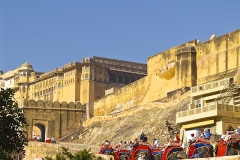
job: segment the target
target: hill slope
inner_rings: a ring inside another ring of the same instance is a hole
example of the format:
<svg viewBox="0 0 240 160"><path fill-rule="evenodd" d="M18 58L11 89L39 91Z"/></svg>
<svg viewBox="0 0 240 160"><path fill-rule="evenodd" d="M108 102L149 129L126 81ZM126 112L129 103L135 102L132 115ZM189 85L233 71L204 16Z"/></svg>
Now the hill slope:
<svg viewBox="0 0 240 160"><path fill-rule="evenodd" d="M107 140L110 140L112 144L118 144L121 140L126 141L133 141L136 137L137 139L142 131L147 135L149 143L152 143L152 138L157 138L161 142L165 142L167 137L171 136L175 131L179 131L180 127L175 125L176 117L176 112L187 109L189 102L190 104L189 92L168 103L153 102L142 106L138 106L139 111L134 114L130 116L122 117L114 120L97 122L84 128L84 131L81 139L76 139L71 142L92 145L97 145L99 146ZM147 105L152 106L158 106L156 107L146 107ZM167 125L165 124L167 120Z"/></svg>

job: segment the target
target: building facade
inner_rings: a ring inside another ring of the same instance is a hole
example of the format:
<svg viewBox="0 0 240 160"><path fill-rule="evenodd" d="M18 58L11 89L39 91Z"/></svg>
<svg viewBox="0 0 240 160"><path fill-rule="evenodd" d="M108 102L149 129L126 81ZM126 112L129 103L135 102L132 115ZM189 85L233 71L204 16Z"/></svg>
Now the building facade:
<svg viewBox="0 0 240 160"><path fill-rule="evenodd" d="M135 81L147 75L147 68L146 64L137 63L93 56L94 57L88 58L83 58L81 62L73 62L46 73L43 73L34 71L32 65L26 62L16 69L6 72L7 73L0 72L0 88L11 88L15 90L15 97L19 104L19 106L23 106L26 102L32 99L36 101L41 100L46 101L73 102L79 102L82 104L86 104L105 96L105 91L106 90L110 90L106 93L109 95L111 90L115 90Z"/></svg>
<svg viewBox="0 0 240 160"><path fill-rule="evenodd" d="M197 136L199 136L201 131L203 131L208 128L213 135L212 140L214 141L218 140L223 133L224 130L227 130L227 126L230 124L236 129L240 124L240 92L239 87L240 75L240 71L238 71L233 73L235 77L232 77L216 81L211 82L193 87L191 89L191 94L190 99L191 103L188 107L188 110L178 112L176 115L176 124L181 126L181 135L183 142L187 142L193 132Z"/></svg>

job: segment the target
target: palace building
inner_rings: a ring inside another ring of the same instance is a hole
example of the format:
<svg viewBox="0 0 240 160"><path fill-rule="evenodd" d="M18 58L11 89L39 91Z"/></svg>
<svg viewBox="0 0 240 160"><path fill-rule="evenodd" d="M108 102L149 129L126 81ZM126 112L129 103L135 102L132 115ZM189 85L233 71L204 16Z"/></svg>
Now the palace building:
<svg viewBox="0 0 240 160"><path fill-rule="evenodd" d="M119 60L100 57L94 56L90 58L83 58L81 62L74 62L67 64L62 67L59 67L54 70L45 73L34 71L33 66L27 62L23 64L19 67L14 70L9 71L4 73L0 70L0 88L11 88L15 90L15 98L18 102L19 106L23 106L26 102L32 99L36 101L41 100L45 101L74 102L79 102L82 104L90 103L109 94L117 89L122 87L143 77L147 75L147 65L145 64Z"/></svg>

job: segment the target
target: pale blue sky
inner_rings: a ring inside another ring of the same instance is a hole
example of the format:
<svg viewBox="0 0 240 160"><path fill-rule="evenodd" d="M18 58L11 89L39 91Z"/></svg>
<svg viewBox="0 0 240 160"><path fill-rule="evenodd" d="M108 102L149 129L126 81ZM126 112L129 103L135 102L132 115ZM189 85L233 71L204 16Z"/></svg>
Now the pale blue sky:
<svg viewBox="0 0 240 160"><path fill-rule="evenodd" d="M16 68L27 61L31 64L36 71L46 72L74 61L80 61L85 57L97 56L143 63L147 63L147 58L172 47L194 39L198 39L202 42L207 41L213 32L217 37L240 28L240 1L236 0L197 0L199 1L188 0L96 0L0 0L0 69L4 72Z"/></svg>

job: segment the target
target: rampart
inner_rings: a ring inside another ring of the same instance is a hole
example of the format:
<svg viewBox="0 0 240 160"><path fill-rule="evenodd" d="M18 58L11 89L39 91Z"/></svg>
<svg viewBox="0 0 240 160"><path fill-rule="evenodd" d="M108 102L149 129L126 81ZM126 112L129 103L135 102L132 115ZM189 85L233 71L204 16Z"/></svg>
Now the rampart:
<svg viewBox="0 0 240 160"><path fill-rule="evenodd" d="M198 40L194 40L172 48L148 58L148 75L145 77L135 82L120 89L113 93L94 102L94 116L102 116L110 114L116 110L126 110L131 107L162 99L167 97L167 95L172 95L173 91L181 90L181 88L188 88L215 80L225 78L232 75L240 65L239 40L240 42L240 29L222 36L213 38L203 43Z"/></svg>
<svg viewBox="0 0 240 160"><path fill-rule="evenodd" d="M239 54L240 46L240 30L236 30L236 31L217 37L205 42L200 44L196 46L197 55L197 59L196 63L197 67L197 85L209 82L210 81L208 80L213 81L218 79L214 79L214 75L218 75L222 74L222 78L226 74L234 70L240 66L240 52ZM215 78L221 79L223 79L219 76ZM211 76L211 79L207 78Z"/></svg>
<svg viewBox="0 0 240 160"><path fill-rule="evenodd" d="M109 120L119 119L117 118L131 116L140 111L143 109L151 109L156 107L159 108L163 108L167 107L167 103L155 102L153 103L149 103L142 105L138 106L134 106L127 108L129 109L115 111L114 113L104 116L97 116L93 117L90 119L84 122L83 123L83 127L85 127L97 122Z"/></svg>
<svg viewBox="0 0 240 160"><path fill-rule="evenodd" d="M100 147L98 146L89 145L72 143L68 143L62 142L58 144L47 143L37 142L29 142L28 146L25 147L26 153L26 157L25 155L24 160L43 160L41 159L47 156L50 157L55 158L56 154L62 152L61 147L69 148L69 151L73 154L78 151L85 149L87 149L87 150L91 148L91 152L95 154L96 157L101 157L106 160L110 160L112 157L112 160L114 160L112 156L101 155L97 154L99 151Z"/></svg>
<svg viewBox="0 0 240 160"><path fill-rule="evenodd" d="M63 102L61 103L57 101L53 102L51 101L47 101L45 102L41 100L36 101L34 100L28 100L30 101L26 102L23 108L25 118L27 119L27 122L29 126L27 127L28 137L30 139L34 136L32 135L33 131L33 126L36 126L41 130L42 134L43 141L47 138L54 136L57 140L63 137L80 127L80 123L82 118L86 113L86 105L82 105L81 103L77 103L69 102L71 103Z"/></svg>
<svg viewBox="0 0 240 160"><path fill-rule="evenodd" d="M65 143L55 144L36 142L31 142L25 147L26 153L26 157L25 155L24 160L42 160L42 158L46 157L46 156L55 158L55 157L57 153L61 153L61 147L69 148L69 151L74 154L76 152L83 149L87 149L91 148L91 150L94 154L95 152L96 159L99 157L103 158L105 160L114 160L113 156L109 156L105 155L97 154L99 150L99 146L86 145L73 143ZM218 157L200 158L203 160L217 160L215 159L222 160L238 160L240 157L239 155L235 156L228 156Z"/></svg>

